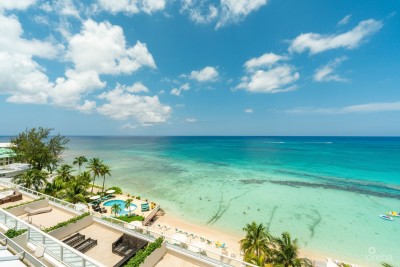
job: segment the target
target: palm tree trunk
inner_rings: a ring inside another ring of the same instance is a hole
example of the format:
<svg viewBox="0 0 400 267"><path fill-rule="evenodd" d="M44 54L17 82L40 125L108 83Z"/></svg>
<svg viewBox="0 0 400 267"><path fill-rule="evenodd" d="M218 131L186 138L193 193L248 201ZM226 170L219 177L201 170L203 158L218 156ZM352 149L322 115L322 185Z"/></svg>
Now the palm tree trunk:
<svg viewBox="0 0 400 267"><path fill-rule="evenodd" d="M94 174L94 179L93 180L91 193L93 193L94 184L96 177Z"/></svg>
<svg viewBox="0 0 400 267"><path fill-rule="evenodd" d="M102 192L104 193L105 179L105 174L103 177L103 185Z"/></svg>

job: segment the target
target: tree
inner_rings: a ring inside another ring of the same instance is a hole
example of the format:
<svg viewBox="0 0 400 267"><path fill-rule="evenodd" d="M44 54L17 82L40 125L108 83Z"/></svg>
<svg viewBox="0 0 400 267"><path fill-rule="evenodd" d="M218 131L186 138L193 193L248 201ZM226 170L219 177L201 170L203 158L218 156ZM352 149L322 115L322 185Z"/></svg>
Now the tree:
<svg viewBox="0 0 400 267"><path fill-rule="evenodd" d="M272 261L275 266L292 267L309 266L313 266L312 262L306 258L298 258L299 252L299 247L298 249L297 239L292 241L289 232L283 232L280 238L275 239L276 247L272 252L273 258L272 256Z"/></svg>
<svg viewBox="0 0 400 267"><path fill-rule="evenodd" d="M383 262L380 264L384 267L393 267L395 266L388 263L384 262Z"/></svg>
<svg viewBox="0 0 400 267"><path fill-rule="evenodd" d="M81 182L81 180L74 178L76 179L70 180L72 181L67 182L65 188L57 195L60 197L64 199L69 202L75 203L79 202L86 203L85 197L87 193L85 184Z"/></svg>
<svg viewBox="0 0 400 267"><path fill-rule="evenodd" d="M77 180L83 185L87 188L90 186L90 181L91 183L92 178L89 171L85 171L83 172L77 176L76 177Z"/></svg>
<svg viewBox="0 0 400 267"><path fill-rule="evenodd" d="M98 158L93 158L89 160L89 165L87 167L93 174L93 181L91 193L93 193L93 189L96 177L98 177L100 174L101 165L103 164L101 160Z"/></svg>
<svg viewBox="0 0 400 267"><path fill-rule="evenodd" d="M37 169L32 169L24 172L16 176L12 179L13 182L27 188L32 189L39 191L46 183L46 175L43 171L35 170Z"/></svg>
<svg viewBox="0 0 400 267"><path fill-rule="evenodd" d="M116 204L113 204L111 208L111 212L115 214L115 217L119 216L118 215L122 210L121 206L119 204L115 203Z"/></svg>
<svg viewBox="0 0 400 267"><path fill-rule="evenodd" d="M81 171L81 166L84 165L82 164L88 162L87 158L84 156L78 156L77 158L76 156L73 162L73 165L78 165L79 171L79 175Z"/></svg>
<svg viewBox="0 0 400 267"><path fill-rule="evenodd" d="M71 166L67 164L62 164L56 171L57 175L56 177L60 179L62 180L60 181L66 182L70 181L73 178L72 173L72 168Z"/></svg>
<svg viewBox="0 0 400 267"><path fill-rule="evenodd" d="M129 198L125 201L125 208L128 209L129 213L129 216L131 216L131 205L133 201L133 199Z"/></svg>
<svg viewBox="0 0 400 267"><path fill-rule="evenodd" d="M103 177L103 181L102 192L104 193L105 180L105 176L107 175L111 176L111 171L110 166L105 164L101 164L100 169L100 175L104 176Z"/></svg>
<svg viewBox="0 0 400 267"><path fill-rule="evenodd" d="M257 225L255 221L250 224L247 224L243 231L247 232L245 238L239 241L241 249L245 254L245 258L254 258L254 255L257 259L263 256L268 255L270 251L270 244L273 239L266 229L262 224Z"/></svg>
<svg viewBox="0 0 400 267"><path fill-rule="evenodd" d="M11 139L11 148L15 154L16 161L23 162L30 164L32 168L40 171L45 168L51 172L58 164L61 160L61 155L66 148L66 144L70 141L66 138L58 134L58 135L50 137L50 134L53 129L40 127L38 128L27 129L16 137Z"/></svg>

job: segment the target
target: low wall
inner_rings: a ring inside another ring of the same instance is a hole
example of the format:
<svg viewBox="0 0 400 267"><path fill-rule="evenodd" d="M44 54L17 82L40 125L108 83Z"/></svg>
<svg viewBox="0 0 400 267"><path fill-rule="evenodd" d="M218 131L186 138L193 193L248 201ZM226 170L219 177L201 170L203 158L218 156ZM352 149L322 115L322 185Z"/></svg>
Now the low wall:
<svg viewBox="0 0 400 267"><path fill-rule="evenodd" d="M48 233L50 235L60 240L74 233L78 232L83 229L93 224L93 216L89 215L74 223L71 223L63 227L54 230Z"/></svg>
<svg viewBox="0 0 400 267"><path fill-rule="evenodd" d="M187 262L189 262L197 266L209 267L213 267L216 265L208 264L200 260L197 260L192 257L186 255L182 253L179 253L170 249L167 252L172 255L183 260Z"/></svg>
<svg viewBox="0 0 400 267"><path fill-rule="evenodd" d="M24 214L27 213L24 209L28 206L33 209L42 208L49 206L49 201L48 199L45 199L37 201L30 203L29 203L13 208L7 210L7 211L16 216L19 216Z"/></svg>
<svg viewBox="0 0 400 267"><path fill-rule="evenodd" d="M152 267L156 265L164 256L167 253L166 242L163 242L160 248L157 248L152 254L148 256L145 260L140 266L141 267Z"/></svg>

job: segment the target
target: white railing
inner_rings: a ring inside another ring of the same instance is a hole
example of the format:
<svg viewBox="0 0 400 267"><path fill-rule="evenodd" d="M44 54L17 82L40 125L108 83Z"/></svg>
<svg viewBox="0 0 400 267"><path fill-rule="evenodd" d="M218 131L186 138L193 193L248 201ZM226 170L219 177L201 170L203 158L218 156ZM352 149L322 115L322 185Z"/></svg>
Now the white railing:
<svg viewBox="0 0 400 267"><path fill-rule="evenodd" d="M40 197L48 199L50 201L57 206L71 210L79 212L87 212L89 208L81 206L80 206L48 195L39 192L22 186L11 182L0 179L0 185L9 188L16 188L28 195L35 198L40 198Z"/></svg>
<svg viewBox="0 0 400 267"><path fill-rule="evenodd" d="M151 230L144 226L136 226L110 216L101 214L93 211L94 220L99 223L108 225L114 228L137 237L151 242L160 237L164 239L167 243L167 248L191 258L215 266L223 266L246 267L257 267L257 266L243 261L235 257L242 257L239 255L233 254L229 255L225 255L221 253L215 252L203 247L199 247L190 243L177 240L170 236L164 233L159 233Z"/></svg>
<svg viewBox="0 0 400 267"><path fill-rule="evenodd" d="M0 233L1 242L0 240L1 244L9 247L13 250L20 256L20 260L24 260L27 261L30 266L37 267L46 267L46 266L20 246L12 240L4 235L5 234Z"/></svg>
<svg viewBox="0 0 400 267"><path fill-rule="evenodd" d="M19 229L27 229L26 234L27 238L27 242L29 242L36 246L40 245L44 245L45 249L45 253L55 260L66 266L71 267L105 267L104 265L98 262L76 250L72 248L66 244L42 231L35 227L21 220L17 217L0 208L0 222L7 226L9 228L11 228L7 222L11 222L18 221ZM7 223L2 223L5 221Z"/></svg>

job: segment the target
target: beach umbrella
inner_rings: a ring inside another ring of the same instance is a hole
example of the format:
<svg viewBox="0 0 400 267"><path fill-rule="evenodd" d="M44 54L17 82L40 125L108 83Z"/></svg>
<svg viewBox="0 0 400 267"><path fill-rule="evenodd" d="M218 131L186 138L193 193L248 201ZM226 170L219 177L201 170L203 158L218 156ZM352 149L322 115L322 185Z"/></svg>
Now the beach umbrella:
<svg viewBox="0 0 400 267"><path fill-rule="evenodd" d="M111 194L115 193L115 190L111 189L106 191L107 194Z"/></svg>
<svg viewBox="0 0 400 267"><path fill-rule="evenodd" d="M191 245L187 248L190 250L194 252L199 252L205 248L205 243L203 242L197 241L193 241L192 243L191 241Z"/></svg>
<svg viewBox="0 0 400 267"><path fill-rule="evenodd" d="M172 237L173 240L174 238L174 241L178 241L182 243L185 243L187 239L187 236L183 234L179 233L175 234Z"/></svg>
<svg viewBox="0 0 400 267"><path fill-rule="evenodd" d="M93 196L92 196L88 199L95 200L100 198L100 196L99 195L95 195Z"/></svg>

